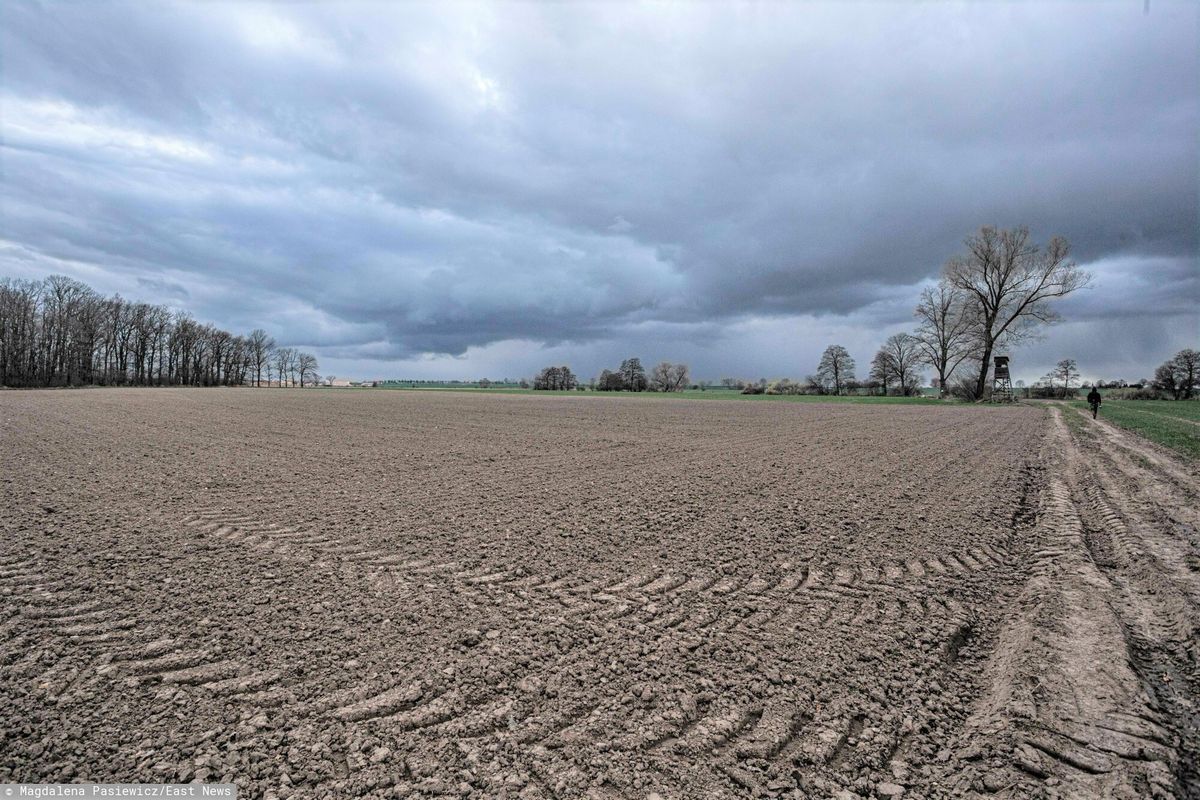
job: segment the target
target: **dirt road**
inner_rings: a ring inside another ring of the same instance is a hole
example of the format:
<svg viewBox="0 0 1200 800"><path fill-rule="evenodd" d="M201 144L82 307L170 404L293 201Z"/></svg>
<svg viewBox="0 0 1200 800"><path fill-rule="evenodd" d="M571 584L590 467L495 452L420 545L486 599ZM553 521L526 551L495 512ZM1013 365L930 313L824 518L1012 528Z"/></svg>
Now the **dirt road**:
<svg viewBox="0 0 1200 800"><path fill-rule="evenodd" d="M1195 471L1142 440L1068 407L1054 408L1046 442L1041 508L1032 536L1035 548L1029 579L987 665L988 693L967 724L956 760L981 764L966 770L963 780L976 780L1017 798L1043 793L1071 797L1196 796L1200 789L1200 719L1196 703L1200 690L1198 622L1200 618L1200 518ZM1019 782L1009 783L1013 773L1025 773Z"/></svg>
<svg viewBox="0 0 1200 800"><path fill-rule="evenodd" d="M1196 791L1197 530L1195 470L1065 408L876 407L411 393L140 390L0 393L1 526L0 780L237 780L251 797L709 797L1188 796Z"/></svg>

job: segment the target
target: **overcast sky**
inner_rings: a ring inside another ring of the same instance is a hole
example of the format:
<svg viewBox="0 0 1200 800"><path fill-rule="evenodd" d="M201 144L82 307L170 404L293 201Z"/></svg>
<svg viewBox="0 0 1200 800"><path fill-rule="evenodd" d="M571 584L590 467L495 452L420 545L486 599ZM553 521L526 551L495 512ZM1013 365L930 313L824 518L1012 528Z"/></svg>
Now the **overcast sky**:
<svg viewBox="0 0 1200 800"><path fill-rule="evenodd" d="M960 4L466 4L4 3L0 4L0 133L3 157L0 277L74 276L107 293L181 307L237 333L264 326L282 343L312 349L326 372L351 377L496 378L527 376L546 363L568 363L586 378L628 355L690 362L695 378L804 376L829 342L846 344L864 371L883 337L911 326L916 295L980 224L1028 225L1039 241L1062 234L1094 277L1092 287L1061 305L1067 322L1013 355L1017 377L1037 378L1058 358L1075 357L1085 376L1139 378L1182 346L1200 347L1200 75L1197 3Z"/></svg>

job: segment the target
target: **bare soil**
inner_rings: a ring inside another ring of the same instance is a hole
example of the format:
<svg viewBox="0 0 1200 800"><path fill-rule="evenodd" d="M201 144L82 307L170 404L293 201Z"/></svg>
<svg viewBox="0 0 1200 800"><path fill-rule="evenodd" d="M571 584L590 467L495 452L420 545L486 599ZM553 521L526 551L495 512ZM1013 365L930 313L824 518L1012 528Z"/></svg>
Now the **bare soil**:
<svg viewBox="0 0 1200 800"><path fill-rule="evenodd" d="M440 393L250 390L89 390L0 393L0 781L234 781L248 797L709 798L760 797L1200 797L1200 753L1200 515L1195 467L1071 408L866 406Z"/></svg>

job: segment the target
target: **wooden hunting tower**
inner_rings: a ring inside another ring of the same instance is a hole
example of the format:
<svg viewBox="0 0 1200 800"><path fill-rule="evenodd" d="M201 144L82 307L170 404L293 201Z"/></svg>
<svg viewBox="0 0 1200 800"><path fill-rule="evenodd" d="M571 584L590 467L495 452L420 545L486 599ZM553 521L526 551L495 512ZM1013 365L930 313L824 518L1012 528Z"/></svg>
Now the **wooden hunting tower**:
<svg viewBox="0 0 1200 800"><path fill-rule="evenodd" d="M1014 402L1014 397L1009 367L1009 356L996 355L994 359L992 398L992 402Z"/></svg>

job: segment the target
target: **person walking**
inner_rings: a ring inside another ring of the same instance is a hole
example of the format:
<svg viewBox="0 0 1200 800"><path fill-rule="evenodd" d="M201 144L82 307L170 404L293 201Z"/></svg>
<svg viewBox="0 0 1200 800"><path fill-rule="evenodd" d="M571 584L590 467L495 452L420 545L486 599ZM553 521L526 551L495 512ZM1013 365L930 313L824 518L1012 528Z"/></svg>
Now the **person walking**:
<svg viewBox="0 0 1200 800"><path fill-rule="evenodd" d="M1093 385L1087 397L1087 401L1089 404L1093 413L1093 419L1097 418L1099 408L1103 399L1098 391L1097 387Z"/></svg>

